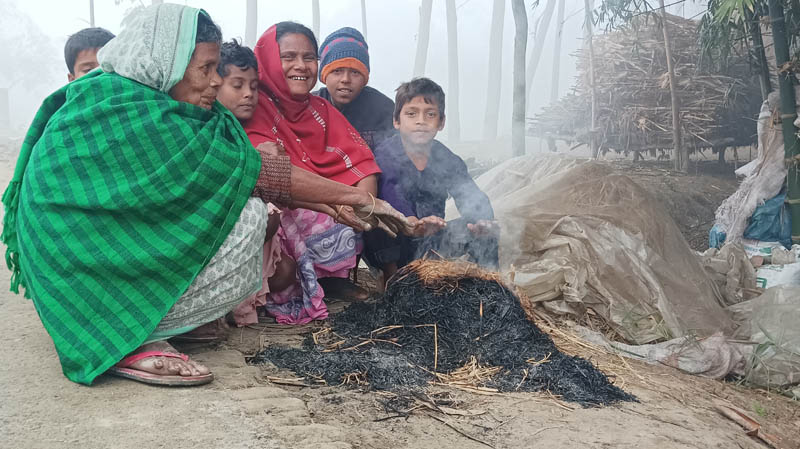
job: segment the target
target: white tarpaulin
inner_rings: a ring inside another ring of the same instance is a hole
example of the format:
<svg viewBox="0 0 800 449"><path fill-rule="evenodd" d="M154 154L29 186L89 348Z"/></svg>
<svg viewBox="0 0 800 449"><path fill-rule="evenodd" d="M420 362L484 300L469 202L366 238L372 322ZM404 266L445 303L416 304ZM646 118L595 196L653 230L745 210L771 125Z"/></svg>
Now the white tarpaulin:
<svg viewBox="0 0 800 449"><path fill-rule="evenodd" d="M758 157L735 172L739 175L745 177L736 191L720 205L716 212L716 226L726 233L726 242L737 242L741 239L749 219L757 207L778 194L785 183L787 171L784 161L784 148L779 110L779 94L773 91L762 105L757 124L758 142ZM800 101L800 86L795 89L796 100ZM800 126L800 118L794 123Z"/></svg>

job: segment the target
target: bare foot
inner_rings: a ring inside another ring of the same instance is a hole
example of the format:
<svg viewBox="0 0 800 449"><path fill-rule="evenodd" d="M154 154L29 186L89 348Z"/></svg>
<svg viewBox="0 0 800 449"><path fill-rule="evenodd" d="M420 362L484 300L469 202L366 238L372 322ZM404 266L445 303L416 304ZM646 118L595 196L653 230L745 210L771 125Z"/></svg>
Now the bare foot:
<svg viewBox="0 0 800 449"><path fill-rule="evenodd" d="M318 281L325 293L325 297L330 297L346 301L351 301L358 302L367 300L369 297L369 292L366 290L352 283L349 279L341 278L319 278Z"/></svg>
<svg viewBox="0 0 800 449"><path fill-rule="evenodd" d="M202 376L211 372L208 368L192 360L185 361L179 358L152 356L137 361L131 364L129 368L146 372L158 375L173 376ZM173 353L180 353L175 348L165 341L159 341L140 346L132 355L139 353L150 351L159 351Z"/></svg>

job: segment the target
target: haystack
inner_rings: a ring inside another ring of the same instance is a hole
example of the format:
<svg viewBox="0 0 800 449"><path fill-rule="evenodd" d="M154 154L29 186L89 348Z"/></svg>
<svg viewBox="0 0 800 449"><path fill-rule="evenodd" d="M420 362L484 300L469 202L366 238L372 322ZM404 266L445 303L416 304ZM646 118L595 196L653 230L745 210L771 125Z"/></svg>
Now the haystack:
<svg viewBox="0 0 800 449"><path fill-rule="evenodd" d="M594 37L594 55L597 114L595 133L602 153L611 150L616 152L668 150L673 147L671 104L668 75L660 19L642 17L628 27ZM692 151L699 149L752 145L756 140L756 118L761 100L754 74L744 61L730 65L724 72L714 71L700 65L701 54L697 22L668 14L668 25L671 36L684 143ZM589 58L588 51L584 49L577 54L578 77L574 91L543 110L528 120L528 134L565 141L575 144L587 144L590 140L590 113Z"/></svg>

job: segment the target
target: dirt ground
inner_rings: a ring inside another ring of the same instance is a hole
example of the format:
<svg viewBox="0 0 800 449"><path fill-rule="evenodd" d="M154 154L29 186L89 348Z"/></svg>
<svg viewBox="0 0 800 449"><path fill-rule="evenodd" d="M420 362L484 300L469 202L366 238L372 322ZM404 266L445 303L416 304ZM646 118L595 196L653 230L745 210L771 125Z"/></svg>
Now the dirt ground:
<svg viewBox="0 0 800 449"><path fill-rule="evenodd" d="M31 302L1 289L0 298L0 333L6 337L0 351L0 447L17 448L148 448L152 447L285 448L441 448L445 447L482 448L578 447L755 448L767 447L713 409L716 403L729 404L745 410L763 425L766 432L783 437L782 448L800 448L800 404L782 396L729 383L688 376L663 366L650 366L606 353L574 339L566 327L537 323L552 335L561 351L590 359L622 388L638 397L639 403L626 403L600 408L583 408L543 393L484 394L437 386L430 389L427 396L448 404L446 409L429 404L425 395L399 407L387 393L366 391L363 387L285 385L294 375L271 366L249 366L245 359L266 345L281 344L296 345L319 324L296 327L261 324L230 331L225 341L212 345L179 347L195 358L210 365L217 380L208 386L186 389L150 387L122 379L102 376L92 388L71 383L61 374L57 356ZM693 216L680 225L684 230L696 230L697 242L707 224L706 203L711 217L718 198L724 198L735 184L733 177L710 175L700 182L689 175L670 179L656 162L646 169L623 166L619 168L652 190L670 189L682 198L693 183L704 184L699 193L686 199L667 199L667 207L676 213L692 203ZM13 169L14 158L0 155L0 185L6 186ZM0 269L0 285L7 285L9 272ZM343 309L344 303L332 303L332 312Z"/></svg>

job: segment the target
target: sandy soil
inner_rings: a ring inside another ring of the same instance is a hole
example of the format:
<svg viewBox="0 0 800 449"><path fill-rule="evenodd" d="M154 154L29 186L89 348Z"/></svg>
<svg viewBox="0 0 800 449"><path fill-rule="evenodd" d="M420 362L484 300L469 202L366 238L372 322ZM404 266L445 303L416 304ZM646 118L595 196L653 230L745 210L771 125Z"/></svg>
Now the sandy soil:
<svg viewBox="0 0 800 449"><path fill-rule="evenodd" d="M582 447L757 448L764 447L714 410L714 403L730 403L746 410L769 432L784 437L785 448L800 448L800 405L784 397L731 384L688 376L664 367L644 365L578 346L567 338L555 336L561 349L588 357L641 402L587 409L541 394L480 395L444 387L433 387L428 394L441 393L451 400L449 407L469 416L449 415L421 407L406 415L387 409L388 394L338 386L296 387L271 383L267 378L294 376L269 366L246 366L244 354L251 354L263 344L298 343L314 326L290 330L264 325L232 330L225 342L216 345L180 348L212 367L218 379L208 386L188 389L153 388L117 378L103 377L91 388L74 384L62 377L56 354L30 302L7 292L0 295L1 332L8 337L0 348L0 446L12 448L73 447L95 448L188 447L248 448L381 448L385 447L434 448L450 447L477 448ZM4 272L0 282L9 281Z"/></svg>
<svg viewBox="0 0 800 449"><path fill-rule="evenodd" d="M269 378L293 376L270 366L248 366L244 358L268 344L298 344L315 325L296 328L262 325L232 330L220 344L180 348L211 367L218 379L208 386L186 389L155 388L118 378L101 377L93 387L80 386L63 378L53 345L38 319L31 302L5 291L0 294L0 333L5 336L0 352L0 446L12 448L140 448L144 447L295 448L375 448L394 447L427 448L460 447L465 448L580 447L756 448L767 447L745 434L740 427L714 411L714 403L729 403L749 411L770 433L783 437L783 448L800 448L800 405L782 396L726 383L683 375L671 369L624 360L580 344L562 331L552 331L561 350L589 358L623 388L637 396L641 402L587 409L541 394L481 395L443 387L432 387L428 395L449 399L449 415L424 406L420 401L392 410L386 406L391 397L387 394L337 386L299 387L272 383ZM6 186L12 170L13 158L0 156L0 185ZM0 269L0 286L8 285L9 271Z"/></svg>

